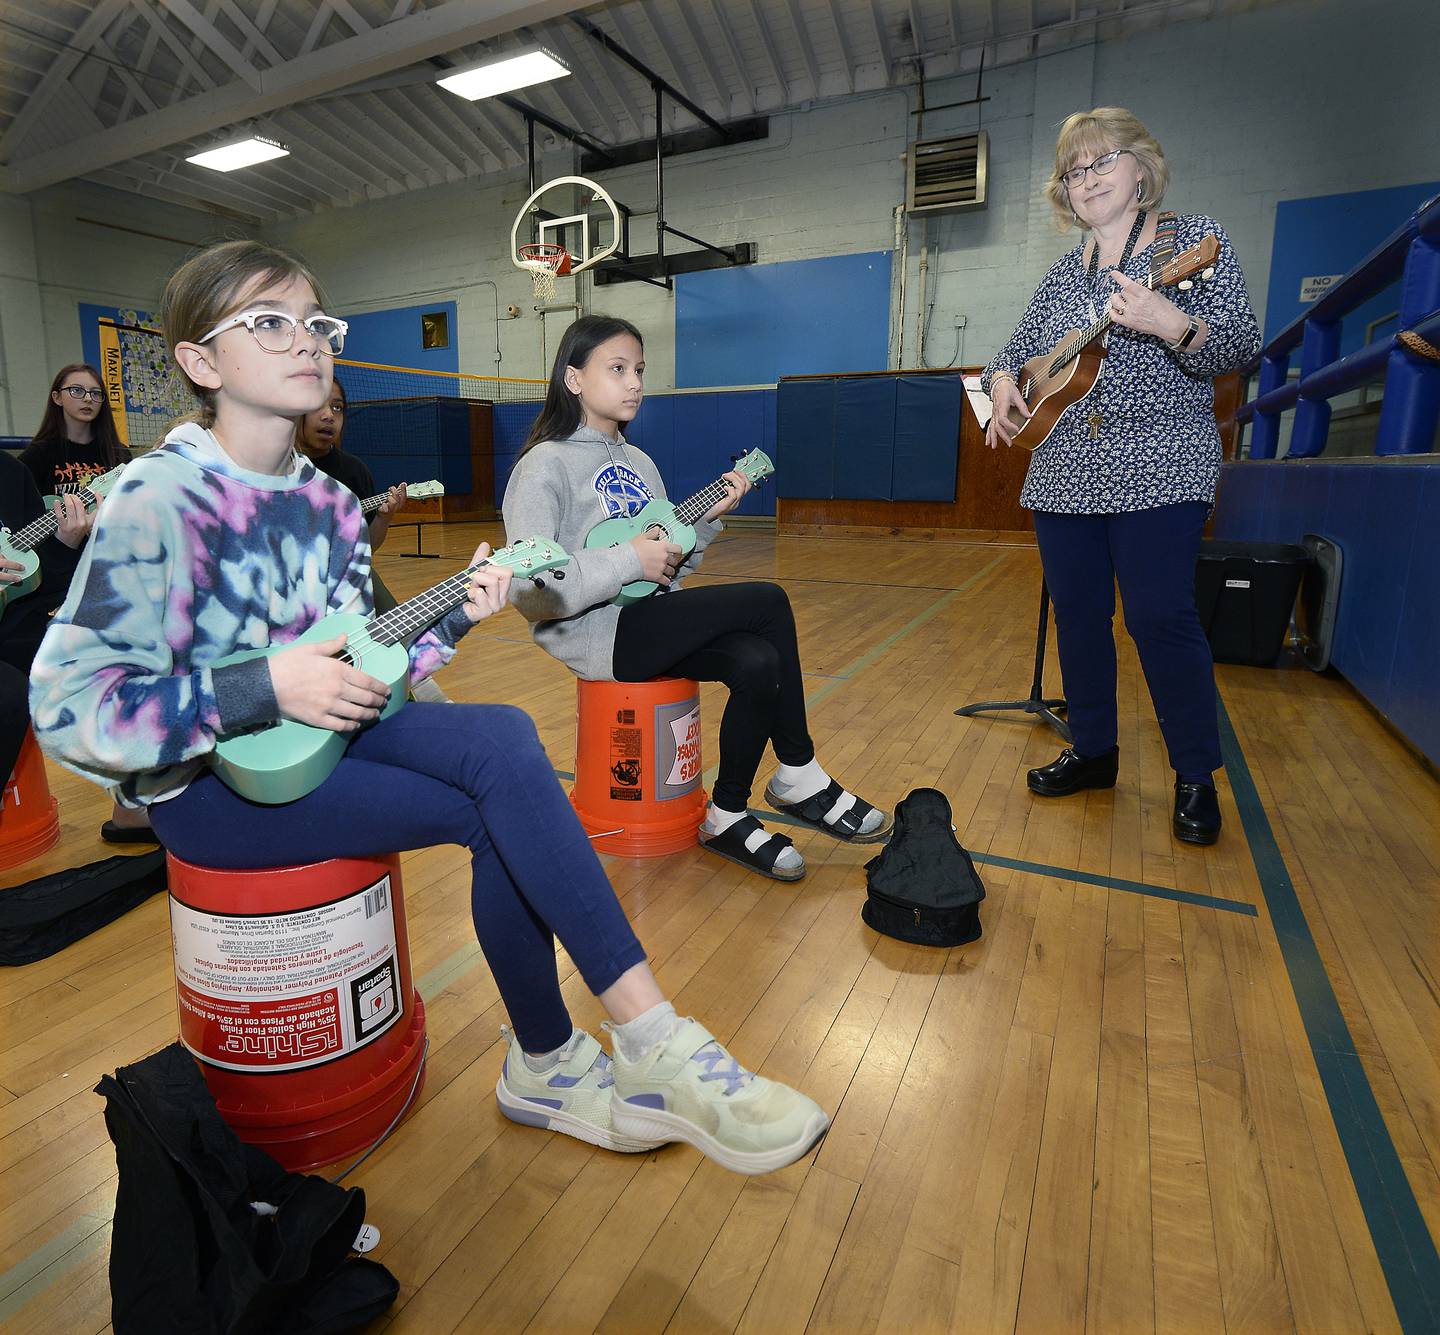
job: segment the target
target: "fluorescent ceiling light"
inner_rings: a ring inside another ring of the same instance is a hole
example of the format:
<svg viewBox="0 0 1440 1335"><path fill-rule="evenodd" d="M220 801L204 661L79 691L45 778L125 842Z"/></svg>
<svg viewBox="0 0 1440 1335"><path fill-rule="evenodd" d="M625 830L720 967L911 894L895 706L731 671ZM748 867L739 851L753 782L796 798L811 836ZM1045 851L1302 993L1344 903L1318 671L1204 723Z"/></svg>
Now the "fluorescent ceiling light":
<svg viewBox="0 0 1440 1335"><path fill-rule="evenodd" d="M187 158L186 162L223 172L228 172L277 158L289 155L289 150L275 141L259 137L251 137L244 140L199 153Z"/></svg>
<svg viewBox="0 0 1440 1335"><path fill-rule="evenodd" d="M440 86L466 100L478 100L569 75L571 71L564 61L542 47L491 58L465 69L453 72L437 81Z"/></svg>

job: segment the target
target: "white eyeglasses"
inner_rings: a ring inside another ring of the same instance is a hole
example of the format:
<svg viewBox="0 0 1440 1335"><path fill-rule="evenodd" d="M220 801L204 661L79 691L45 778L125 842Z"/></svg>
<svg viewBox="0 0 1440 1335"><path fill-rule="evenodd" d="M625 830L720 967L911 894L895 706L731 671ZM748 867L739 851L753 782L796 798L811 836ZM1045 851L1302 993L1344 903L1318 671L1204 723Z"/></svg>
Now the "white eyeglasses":
<svg viewBox="0 0 1440 1335"><path fill-rule="evenodd" d="M348 325L346 321L323 314L312 315L301 320L286 313L272 310L257 310L242 313L223 321L195 342L202 344L233 328L245 326L265 351L275 353L289 352L295 340L297 328L301 326L320 343L320 352L337 357L343 350Z"/></svg>

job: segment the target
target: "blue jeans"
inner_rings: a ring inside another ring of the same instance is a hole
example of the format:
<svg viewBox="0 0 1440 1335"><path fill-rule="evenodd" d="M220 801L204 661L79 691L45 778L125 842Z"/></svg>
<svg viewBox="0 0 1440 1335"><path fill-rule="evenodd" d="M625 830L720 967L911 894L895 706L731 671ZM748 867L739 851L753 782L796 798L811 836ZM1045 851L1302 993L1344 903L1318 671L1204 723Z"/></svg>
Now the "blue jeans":
<svg viewBox="0 0 1440 1335"><path fill-rule="evenodd" d="M1194 585L1197 556L1209 505L1198 500L1119 514L1082 515L1035 511L1034 520L1046 580L1053 603L1068 712L1076 753L1096 757L1117 744L1117 663L1112 623L1118 577L1127 630L1134 639L1173 769L1184 781L1208 783L1221 764L1212 656L1195 604Z"/></svg>
<svg viewBox="0 0 1440 1335"><path fill-rule="evenodd" d="M206 771L179 796L150 808L152 824L167 848L189 863L228 869L291 865L341 857L364 857L446 844L460 844L471 850L471 904L476 933L522 1046L529 1052L548 1052L568 1041L573 1026L560 992L553 941L558 936L592 992L599 995L645 956L541 745L531 718L516 707L493 705L411 703L390 718L357 734L333 774L310 795L281 806L265 806L243 799Z"/></svg>

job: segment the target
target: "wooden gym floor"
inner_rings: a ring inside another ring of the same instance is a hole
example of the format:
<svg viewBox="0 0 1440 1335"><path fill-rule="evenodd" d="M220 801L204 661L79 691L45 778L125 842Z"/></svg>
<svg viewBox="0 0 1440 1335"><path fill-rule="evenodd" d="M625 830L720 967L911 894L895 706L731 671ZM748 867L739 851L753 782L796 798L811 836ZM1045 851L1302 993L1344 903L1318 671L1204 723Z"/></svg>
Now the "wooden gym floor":
<svg viewBox="0 0 1440 1335"><path fill-rule="evenodd" d="M429 1011L430 1059L422 1106L356 1174L403 1292L384 1332L474 1331L1255 1331L1432 1331L1440 1327L1435 1237L1440 1235L1440 784L1340 680L1297 669L1219 669L1227 754L1222 842L1206 851L1172 841L1170 777L1132 646L1121 641L1122 778L1115 791L1047 802L1026 792L1024 770L1056 753L1057 738L1031 723L956 719L951 710L974 699L1024 695L1030 680L1039 563L1031 547L789 537L738 529L710 549L705 579L778 578L796 606L818 752L835 775L885 806L920 784L942 787L988 884L982 941L944 953L878 938L859 921L866 851L793 830L812 870L796 887L763 880L695 850L659 860L606 862L665 989L754 1066L803 1087L835 1114L832 1132L807 1159L763 1179L728 1175L686 1146L626 1157L503 1121L492 1103L503 1011L469 925L466 859L449 846L403 859L414 972ZM166 903L161 896L48 961L0 975L0 1331L108 1331L107 1242L117 1180L95 1080L171 1040L175 1028ZM534 714L558 770L572 768L574 682L510 614L484 622L440 681L455 698L509 700ZM0 884L101 858L102 794L50 767L65 826L60 847ZM402 598L447 575L493 527L463 526L426 535L445 561L403 560L410 534L397 530L380 568ZM601 1014L562 955L576 1021L594 1029ZM721 694L705 688L705 752L713 764Z"/></svg>

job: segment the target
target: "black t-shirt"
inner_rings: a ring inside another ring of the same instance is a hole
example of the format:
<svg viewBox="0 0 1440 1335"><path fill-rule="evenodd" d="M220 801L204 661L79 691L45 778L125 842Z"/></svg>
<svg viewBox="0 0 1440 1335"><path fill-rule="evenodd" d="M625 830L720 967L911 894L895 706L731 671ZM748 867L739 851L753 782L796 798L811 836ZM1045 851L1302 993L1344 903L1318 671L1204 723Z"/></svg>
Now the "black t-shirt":
<svg viewBox="0 0 1440 1335"><path fill-rule="evenodd" d="M77 491L84 484L107 471L109 467L103 448L96 441L88 444L53 439L33 442L21 453L20 460L30 472L42 497ZM71 549L56 537L46 541L41 550L43 574L41 587L34 596L48 604L47 611L57 607L63 600L84 548Z"/></svg>
<svg viewBox="0 0 1440 1335"><path fill-rule="evenodd" d="M379 493L380 489L376 485L371 471L358 457L344 451L338 447L333 447L320 457L311 457L315 466L340 482L353 492L359 501L363 501Z"/></svg>
<svg viewBox="0 0 1440 1335"><path fill-rule="evenodd" d="M103 448L96 442L86 444L54 439L33 442L22 452L21 461L29 470L42 496L54 495L78 489L80 485L107 471L109 467Z"/></svg>

